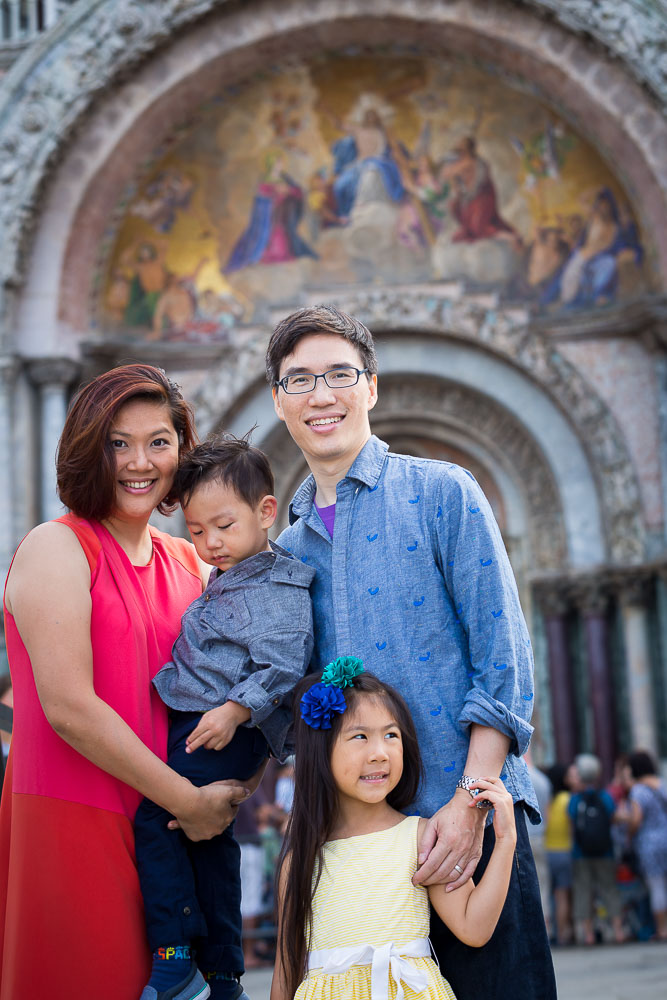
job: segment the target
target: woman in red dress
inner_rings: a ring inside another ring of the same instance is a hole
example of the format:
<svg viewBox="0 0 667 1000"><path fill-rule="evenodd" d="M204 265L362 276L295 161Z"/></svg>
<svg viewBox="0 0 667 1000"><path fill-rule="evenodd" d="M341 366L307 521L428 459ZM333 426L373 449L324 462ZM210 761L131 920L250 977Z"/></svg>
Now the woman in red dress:
<svg viewBox="0 0 667 1000"><path fill-rule="evenodd" d="M0 819L0 1000L31 996L60 1000L93 996L100 1000L136 1000L149 974L150 962L134 855L133 817L143 794L167 808L191 839L206 839L222 831L233 819L236 805L248 792L236 785L196 787L166 766L167 713L150 680L170 655L184 609L203 590L200 566L192 545L149 526L152 510L173 510L170 493L180 450L193 446L195 434L191 411L178 390L160 370L147 365L127 365L101 375L79 392L71 407L60 442L57 464L59 496L71 513L32 529L18 548L7 579L4 598L7 645L14 690L14 730Z"/></svg>

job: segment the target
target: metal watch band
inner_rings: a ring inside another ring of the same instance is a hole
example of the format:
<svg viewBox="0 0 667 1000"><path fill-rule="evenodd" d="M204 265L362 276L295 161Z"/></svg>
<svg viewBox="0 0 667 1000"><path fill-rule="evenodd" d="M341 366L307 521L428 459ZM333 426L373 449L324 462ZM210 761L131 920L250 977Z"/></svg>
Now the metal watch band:
<svg viewBox="0 0 667 1000"><path fill-rule="evenodd" d="M485 809L493 808L493 805L491 801L487 799L478 799L480 791L476 789L471 789L470 785L479 780L464 773L456 783L456 787L466 790L470 794L473 799L476 799L476 808Z"/></svg>

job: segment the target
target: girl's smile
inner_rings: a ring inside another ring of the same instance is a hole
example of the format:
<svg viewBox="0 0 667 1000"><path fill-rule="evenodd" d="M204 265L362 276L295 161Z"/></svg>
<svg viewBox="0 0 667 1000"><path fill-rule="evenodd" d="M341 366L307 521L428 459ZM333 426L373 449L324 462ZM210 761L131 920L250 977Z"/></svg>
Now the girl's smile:
<svg viewBox="0 0 667 1000"><path fill-rule="evenodd" d="M400 780L403 770L403 746L401 732L394 716L381 699L365 697L357 712L350 708L344 715L341 728L331 750L331 772L337 787L341 811L354 802L372 804L384 803L388 794L394 789Z"/></svg>

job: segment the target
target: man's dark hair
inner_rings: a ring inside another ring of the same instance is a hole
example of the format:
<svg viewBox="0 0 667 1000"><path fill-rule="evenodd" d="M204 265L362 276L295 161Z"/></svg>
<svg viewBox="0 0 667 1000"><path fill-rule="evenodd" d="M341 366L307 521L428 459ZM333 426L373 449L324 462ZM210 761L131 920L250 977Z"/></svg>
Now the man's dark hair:
<svg viewBox="0 0 667 1000"><path fill-rule="evenodd" d="M240 439L230 434L222 434L208 439L191 450L183 458L176 473L173 489L182 506L187 506L196 490L203 484L209 482L218 482L233 490L245 503L254 508L265 495L274 495L274 479L267 456L260 450L249 443L249 434Z"/></svg>
<svg viewBox="0 0 667 1000"><path fill-rule="evenodd" d="M363 368L367 368L370 375L378 372L377 358L372 335L365 325L355 318L331 305L319 305L300 309L281 321L276 327L269 342L266 357L266 370L268 383L273 386L278 379L281 364L284 358L291 354L299 340L308 335L327 334L340 336L355 346L360 354Z"/></svg>

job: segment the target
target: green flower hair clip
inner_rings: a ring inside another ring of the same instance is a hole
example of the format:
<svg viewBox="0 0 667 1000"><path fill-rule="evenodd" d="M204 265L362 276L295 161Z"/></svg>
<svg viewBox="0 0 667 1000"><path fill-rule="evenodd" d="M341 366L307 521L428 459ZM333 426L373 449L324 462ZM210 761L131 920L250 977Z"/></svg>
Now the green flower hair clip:
<svg viewBox="0 0 667 1000"><path fill-rule="evenodd" d="M339 657L327 665L324 669L322 676L322 683L335 686L341 689L345 689L348 686L352 687L354 679L364 671L363 663L359 658L351 656Z"/></svg>

